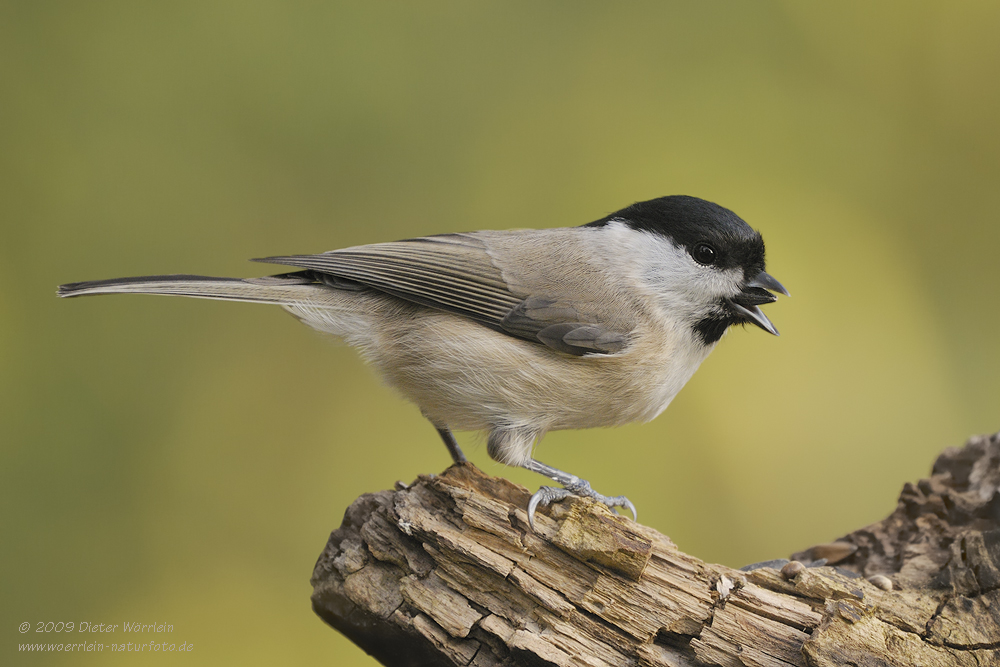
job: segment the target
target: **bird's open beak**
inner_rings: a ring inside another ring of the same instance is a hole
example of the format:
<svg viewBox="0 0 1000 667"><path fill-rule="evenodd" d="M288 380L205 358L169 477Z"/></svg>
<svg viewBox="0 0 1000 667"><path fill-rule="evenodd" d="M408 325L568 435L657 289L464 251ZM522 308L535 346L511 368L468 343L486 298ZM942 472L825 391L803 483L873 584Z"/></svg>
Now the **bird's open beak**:
<svg viewBox="0 0 1000 667"><path fill-rule="evenodd" d="M777 297L770 292L776 292L789 297L788 292L780 282L763 270L759 274L745 284L738 295L725 299L728 306L741 320L752 323L774 335L779 335L778 331L758 306L776 301Z"/></svg>
<svg viewBox="0 0 1000 667"><path fill-rule="evenodd" d="M761 271L757 276L747 283L746 287L753 287L762 288L773 292L777 292L785 296L791 296L783 285L772 276L764 271Z"/></svg>

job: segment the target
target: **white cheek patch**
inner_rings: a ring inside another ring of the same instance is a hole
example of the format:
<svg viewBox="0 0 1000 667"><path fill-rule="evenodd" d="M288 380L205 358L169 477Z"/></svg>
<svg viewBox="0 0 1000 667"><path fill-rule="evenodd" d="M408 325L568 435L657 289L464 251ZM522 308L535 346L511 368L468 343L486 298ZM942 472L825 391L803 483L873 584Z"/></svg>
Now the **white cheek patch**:
<svg viewBox="0 0 1000 667"><path fill-rule="evenodd" d="M708 314L718 311L720 299L734 296L740 291L739 285L743 277L742 271L736 268L723 270L698 264L684 248L657 234L632 229L622 222L613 221L604 227L609 237L608 248L619 256L613 259L642 286L646 287L655 301L659 303L668 318L695 322Z"/></svg>

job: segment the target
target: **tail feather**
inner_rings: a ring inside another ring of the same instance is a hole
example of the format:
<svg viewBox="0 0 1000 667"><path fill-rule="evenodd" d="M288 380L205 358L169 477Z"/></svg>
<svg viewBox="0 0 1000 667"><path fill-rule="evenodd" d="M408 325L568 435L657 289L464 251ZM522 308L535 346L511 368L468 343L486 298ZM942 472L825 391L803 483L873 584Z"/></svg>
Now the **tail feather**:
<svg viewBox="0 0 1000 667"><path fill-rule="evenodd" d="M288 305L306 302L320 305L329 298L331 290L323 285L317 284L309 277L303 274L285 274L271 277L239 279L191 275L166 275L133 277L72 283L59 286L57 293L59 297L75 297L102 294L117 294L121 293L174 295L219 300L225 300Z"/></svg>

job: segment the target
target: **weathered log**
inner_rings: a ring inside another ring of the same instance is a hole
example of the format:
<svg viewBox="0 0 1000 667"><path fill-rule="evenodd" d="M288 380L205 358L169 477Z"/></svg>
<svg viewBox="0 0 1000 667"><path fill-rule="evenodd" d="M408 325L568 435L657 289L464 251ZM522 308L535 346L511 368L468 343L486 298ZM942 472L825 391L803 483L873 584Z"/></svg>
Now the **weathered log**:
<svg viewBox="0 0 1000 667"><path fill-rule="evenodd" d="M529 491L463 463L394 490L364 495L348 508L342 526L332 533L313 573L315 613L385 665L600 665L683 666L1000 665L1000 435L975 438L938 456L930 478L904 486L897 509L885 520L799 554L789 566L779 562L747 572L705 563L678 550L668 537L588 501L569 499L536 516L536 532L529 531L525 512Z"/></svg>

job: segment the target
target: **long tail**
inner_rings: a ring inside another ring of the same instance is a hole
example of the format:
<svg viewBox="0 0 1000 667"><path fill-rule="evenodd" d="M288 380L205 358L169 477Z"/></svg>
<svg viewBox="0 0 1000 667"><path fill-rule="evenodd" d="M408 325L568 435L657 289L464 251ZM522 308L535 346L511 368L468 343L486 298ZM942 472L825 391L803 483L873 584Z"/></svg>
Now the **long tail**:
<svg viewBox="0 0 1000 667"><path fill-rule="evenodd" d="M57 293L59 297L72 297L120 293L173 295L200 298L286 305L308 303L320 306L329 299L331 291L327 286L317 283L306 273L298 273L259 278L225 278L191 275L168 275L133 277L72 283L59 286Z"/></svg>
<svg viewBox="0 0 1000 667"><path fill-rule="evenodd" d="M358 284L307 271L257 278L224 278L190 275L172 275L133 277L65 284L60 286L57 293L61 297L71 297L121 293L173 295L208 299L277 304L310 327L341 338L350 344L365 348L373 341L370 312L378 308L386 298L369 292Z"/></svg>

